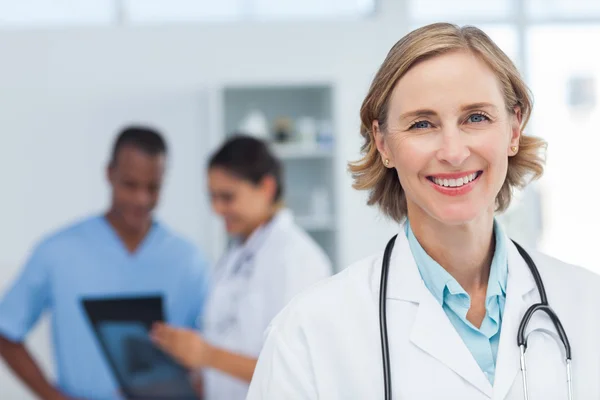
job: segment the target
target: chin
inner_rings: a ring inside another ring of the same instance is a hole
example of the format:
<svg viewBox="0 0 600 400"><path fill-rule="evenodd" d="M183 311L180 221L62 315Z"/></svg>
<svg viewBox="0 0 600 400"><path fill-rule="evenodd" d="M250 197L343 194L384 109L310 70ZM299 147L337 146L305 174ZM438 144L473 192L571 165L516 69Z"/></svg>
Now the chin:
<svg viewBox="0 0 600 400"><path fill-rule="evenodd" d="M225 228L227 232L230 236L236 236L240 234L241 233L241 229L237 226L233 225L230 225L226 224Z"/></svg>
<svg viewBox="0 0 600 400"><path fill-rule="evenodd" d="M466 203L462 204L446 205L434 208L435 211L428 214L439 222L445 225L452 226L458 226L467 224L479 218L483 215L487 214L487 207L477 206L471 203Z"/></svg>

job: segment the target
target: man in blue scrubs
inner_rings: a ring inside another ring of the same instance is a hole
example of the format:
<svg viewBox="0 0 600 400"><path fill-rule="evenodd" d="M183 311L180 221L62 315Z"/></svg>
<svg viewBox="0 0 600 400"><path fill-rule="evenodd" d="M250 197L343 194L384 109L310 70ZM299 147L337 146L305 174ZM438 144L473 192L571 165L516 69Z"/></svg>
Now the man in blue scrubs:
<svg viewBox="0 0 600 400"><path fill-rule="evenodd" d="M0 303L0 353L10 368L39 398L53 400L78 399L118 399L119 388L91 328L81 302L83 297L110 297L162 295L167 320L176 325L192 328L203 307L208 283L208 267L204 257L193 245L172 232L151 217L158 200L165 168L166 145L160 134L151 129L142 127L131 127L124 130L116 140L107 173L112 190L112 203L108 213L87 218L50 235L39 242L13 286L5 293ZM58 375L56 384L50 383L22 342L45 311L51 311L54 352Z"/></svg>

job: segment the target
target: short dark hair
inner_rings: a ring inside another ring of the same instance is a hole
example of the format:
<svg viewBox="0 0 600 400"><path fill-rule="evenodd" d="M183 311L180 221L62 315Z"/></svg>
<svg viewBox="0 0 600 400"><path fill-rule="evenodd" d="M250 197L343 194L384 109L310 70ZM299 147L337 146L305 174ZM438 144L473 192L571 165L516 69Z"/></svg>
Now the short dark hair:
<svg viewBox="0 0 600 400"><path fill-rule="evenodd" d="M209 161L208 168L220 167L224 169L237 177L257 185L263 179L268 176L272 176L276 182L276 190L274 202L280 201L284 194L283 175L283 167L281 161L272 153L267 144L263 141L254 137L240 133L234 133L212 156Z"/></svg>
<svg viewBox="0 0 600 400"><path fill-rule="evenodd" d="M134 147L152 156L164 154L165 156L167 152L167 145L162 135L156 129L146 126L131 125L123 128L117 137L114 143L111 156L111 165L115 163L119 152L123 147L130 146Z"/></svg>

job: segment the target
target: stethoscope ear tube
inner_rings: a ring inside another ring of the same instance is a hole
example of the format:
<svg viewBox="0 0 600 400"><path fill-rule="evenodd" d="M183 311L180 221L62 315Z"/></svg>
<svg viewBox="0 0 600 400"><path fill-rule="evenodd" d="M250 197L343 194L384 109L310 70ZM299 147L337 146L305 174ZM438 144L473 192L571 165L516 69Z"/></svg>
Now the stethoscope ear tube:
<svg viewBox="0 0 600 400"><path fill-rule="evenodd" d="M380 283L379 312L380 310L380 329L383 364L383 371L385 398L387 400L391 400L392 396L391 377L390 358L388 344L387 326L386 307L386 300L387 284L391 254L394 246L397 235L394 235L390 240L386 246L383 258Z"/></svg>
<svg viewBox="0 0 600 400"><path fill-rule="evenodd" d="M519 245L516 241L512 240L513 243L516 247L521 256L527 264L536 284L540 298L540 304L548 305L547 297L544 285L538 270L535 263L530 256L521 245Z"/></svg>
<svg viewBox="0 0 600 400"><path fill-rule="evenodd" d="M540 299L540 303L532 305L525 313L519 325L517 339L521 354L520 361L523 377L523 381L525 398L528 399L527 381L525 359L525 353L527 346L527 340L525 336L525 331L530 320L534 313L538 311L542 311L546 313L551 320L564 346L566 355L568 391L569 399L573 399L571 361L571 349L569 341L563 326L558 317L549 305L546 294L544 285L535 263L526 251L517 243L513 240L514 244L527 265L535 281L538 291ZM390 240L386 246L382 262L379 299L381 347L382 351L383 371L385 398L387 400L391 400L392 396L391 372L387 330L386 301L387 284L391 255L397 235L394 235Z"/></svg>

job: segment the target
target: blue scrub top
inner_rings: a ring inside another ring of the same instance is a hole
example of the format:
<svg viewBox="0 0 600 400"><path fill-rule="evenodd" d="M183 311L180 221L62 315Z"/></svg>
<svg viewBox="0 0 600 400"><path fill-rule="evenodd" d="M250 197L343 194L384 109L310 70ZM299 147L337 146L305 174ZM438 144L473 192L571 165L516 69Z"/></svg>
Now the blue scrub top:
<svg viewBox="0 0 600 400"><path fill-rule="evenodd" d="M0 301L0 334L12 341L22 341L46 310L52 313L52 331L57 374L57 386L66 394L77 398L94 399L118 399L118 385L97 342L80 301L82 297L149 295L162 294L167 321L174 325L192 328L203 309L209 283L207 261L195 246L155 222L145 239L135 253L129 253L107 220L102 216L94 216L64 229L46 238L34 250L17 280Z"/></svg>

